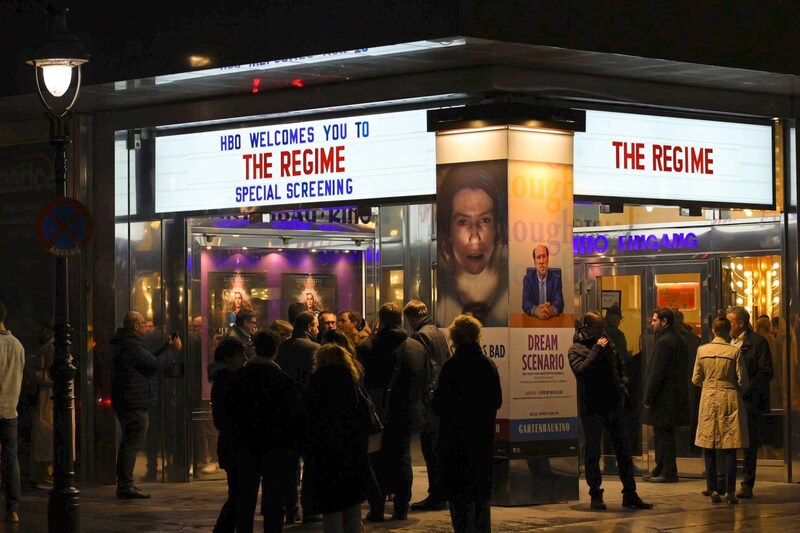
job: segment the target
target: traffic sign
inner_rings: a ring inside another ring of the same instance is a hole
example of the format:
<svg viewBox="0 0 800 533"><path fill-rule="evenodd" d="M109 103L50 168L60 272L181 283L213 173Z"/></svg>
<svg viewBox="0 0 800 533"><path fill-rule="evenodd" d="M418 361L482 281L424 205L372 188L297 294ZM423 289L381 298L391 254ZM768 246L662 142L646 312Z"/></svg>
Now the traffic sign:
<svg viewBox="0 0 800 533"><path fill-rule="evenodd" d="M91 215L87 208L80 202L72 198L60 197L52 200L42 207L37 217L36 230L37 240L47 252L59 257L64 257L77 255L86 247L92 236L93 224Z"/></svg>

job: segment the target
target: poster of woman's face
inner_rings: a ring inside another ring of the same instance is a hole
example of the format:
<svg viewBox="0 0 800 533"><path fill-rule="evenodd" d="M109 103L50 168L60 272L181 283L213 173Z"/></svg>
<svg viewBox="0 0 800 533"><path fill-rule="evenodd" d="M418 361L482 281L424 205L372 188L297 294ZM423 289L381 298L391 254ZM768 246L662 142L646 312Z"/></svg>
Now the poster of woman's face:
<svg viewBox="0 0 800 533"><path fill-rule="evenodd" d="M305 310L318 314L325 309L335 310L337 305L336 301L337 295L337 276L328 274L302 274L282 273L281 279L282 308L286 310L291 303L300 302L305 305Z"/></svg>
<svg viewBox="0 0 800 533"><path fill-rule="evenodd" d="M485 327L508 326L508 245L506 204L507 186L507 161L501 160L443 165L437 166L437 237L438 259L438 295L436 317L440 327L448 326L454 318L463 312L471 312Z"/></svg>
<svg viewBox="0 0 800 533"><path fill-rule="evenodd" d="M235 321L238 314L242 311L255 312L253 301L250 296L252 289L267 285L264 273L247 273L209 272L208 279L210 302L214 310L212 321L212 327L231 327Z"/></svg>

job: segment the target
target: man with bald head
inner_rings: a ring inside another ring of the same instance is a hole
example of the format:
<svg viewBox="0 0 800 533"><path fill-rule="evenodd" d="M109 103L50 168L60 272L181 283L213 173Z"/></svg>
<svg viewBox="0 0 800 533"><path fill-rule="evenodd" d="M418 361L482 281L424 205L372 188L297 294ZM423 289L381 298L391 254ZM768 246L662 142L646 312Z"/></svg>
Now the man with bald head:
<svg viewBox="0 0 800 533"><path fill-rule="evenodd" d="M149 352L141 342L146 330L146 320L140 312L130 311L124 317L123 326L119 328L111 341L113 353L112 404L122 429L122 433L117 456L116 474L117 480L117 499L146 499L151 497L134 486L133 473L137 456L144 444L149 423L148 410L157 400L157 382L155 378L159 370L166 368L173 362L182 346L182 341L177 335L168 337L165 343L153 353Z"/></svg>
<svg viewBox="0 0 800 533"><path fill-rule="evenodd" d="M543 244L539 244L533 250L534 268L530 268L523 279L523 299L522 308L525 313L540 319L546 320L563 313L564 307L564 301L562 291L562 283L560 269L549 269L549 248Z"/></svg>

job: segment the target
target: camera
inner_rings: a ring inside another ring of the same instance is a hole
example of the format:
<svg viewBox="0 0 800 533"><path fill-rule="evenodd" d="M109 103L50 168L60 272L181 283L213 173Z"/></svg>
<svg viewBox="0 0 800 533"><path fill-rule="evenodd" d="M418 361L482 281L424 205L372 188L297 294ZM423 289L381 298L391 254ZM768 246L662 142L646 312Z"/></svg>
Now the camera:
<svg viewBox="0 0 800 533"><path fill-rule="evenodd" d="M178 336L178 332L176 331L175 331L170 334L170 338L171 340L175 340Z"/></svg>

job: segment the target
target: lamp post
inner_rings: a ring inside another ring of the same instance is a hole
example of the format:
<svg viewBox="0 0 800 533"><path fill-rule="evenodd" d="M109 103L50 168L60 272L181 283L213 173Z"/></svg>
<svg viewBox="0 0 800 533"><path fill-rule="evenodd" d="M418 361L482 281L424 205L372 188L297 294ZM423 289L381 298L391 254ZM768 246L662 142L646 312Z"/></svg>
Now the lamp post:
<svg viewBox="0 0 800 533"><path fill-rule="evenodd" d="M75 477L73 455L73 385L76 369L72 364L70 349L71 328L69 322L67 253L55 254L54 307L54 361L49 371L53 384L54 415L53 450L53 472L54 484L48 499L48 532L79 532L79 492L74 486ZM45 39L32 53L27 63L34 66L38 93L50 125L50 141L54 148L55 194L57 199L67 198L67 152L72 108L77 100L81 80L80 66L88 61L89 56L77 38L69 32L66 26L66 9L60 11L50 7L46 11L48 15L48 29Z"/></svg>

